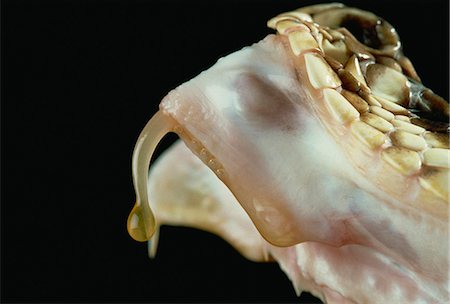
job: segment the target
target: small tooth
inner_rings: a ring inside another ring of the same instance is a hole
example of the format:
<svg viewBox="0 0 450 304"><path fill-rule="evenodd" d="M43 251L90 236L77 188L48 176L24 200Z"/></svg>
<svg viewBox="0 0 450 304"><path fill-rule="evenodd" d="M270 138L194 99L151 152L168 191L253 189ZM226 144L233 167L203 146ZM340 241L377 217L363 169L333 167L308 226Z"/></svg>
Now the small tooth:
<svg viewBox="0 0 450 304"><path fill-rule="evenodd" d="M361 113L364 113L369 111L369 106L365 100L361 98L358 94L346 90L342 90L341 94Z"/></svg>
<svg viewBox="0 0 450 304"><path fill-rule="evenodd" d="M361 120L375 128L383 132L387 132L393 129L393 125L386 120L382 118L381 117L371 113L366 113L361 116Z"/></svg>
<svg viewBox="0 0 450 304"><path fill-rule="evenodd" d="M351 73L344 69L340 69L338 72L338 74L342 82L342 87L350 91L355 92L359 91L361 84Z"/></svg>
<svg viewBox="0 0 450 304"><path fill-rule="evenodd" d="M309 31L305 31L302 30L298 31L290 32L288 35L289 40L292 50L296 56L300 55L302 52L315 49L318 49L319 47L316 41L310 33Z"/></svg>
<svg viewBox="0 0 450 304"><path fill-rule="evenodd" d="M361 70L358 58L354 55L352 55L348 60L345 66L345 70L346 70L352 74L361 84L366 85L368 85L367 84Z"/></svg>
<svg viewBox="0 0 450 304"><path fill-rule="evenodd" d="M370 112L374 114L379 116L388 121L390 121L394 120L394 114L384 109L379 106L371 106L370 108Z"/></svg>
<svg viewBox="0 0 450 304"><path fill-rule="evenodd" d="M448 149L450 148L450 144L448 135L443 133L429 132L425 132L423 136L424 136L425 141L427 142L430 147L437 148L441 148Z"/></svg>
<svg viewBox="0 0 450 304"><path fill-rule="evenodd" d="M424 160L424 164L434 167L450 168L450 150L446 149L438 148L433 148L426 150L423 154Z"/></svg>
<svg viewBox="0 0 450 304"><path fill-rule="evenodd" d="M388 163L401 173L405 175L410 175L418 171L421 167L421 161L420 157L417 152L412 151L404 148L398 147L389 147L382 152L382 158Z"/></svg>
<svg viewBox="0 0 450 304"><path fill-rule="evenodd" d="M360 121L354 121L351 126L352 133L362 142L372 148L376 148L385 143L386 137L385 135L376 129L365 123Z"/></svg>
<svg viewBox="0 0 450 304"><path fill-rule="evenodd" d="M401 73L393 69L383 65L379 64L372 64L367 67L366 74L367 82L373 93L376 96L398 104L406 104L409 100L409 91L407 78Z"/></svg>
<svg viewBox="0 0 450 304"><path fill-rule="evenodd" d="M395 115L395 119L407 122L411 122L409 117L404 115Z"/></svg>
<svg viewBox="0 0 450 304"><path fill-rule="evenodd" d="M390 57L382 56L380 56L376 58L377 63L379 63L395 70L401 73L402 73L402 69L399 63L394 59Z"/></svg>
<svg viewBox="0 0 450 304"><path fill-rule="evenodd" d="M426 144L425 140L420 136L409 133L404 131L399 130L391 133L390 136L391 139L393 144L397 146L404 147L404 148L416 151L420 151L425 149L427 145Z"/></svg>
<svg viewBox="0 0 450 304"><path fill-rule="evenodd" d="M350 55L345 43L341 40L338 40L334 42L333 43L325 39L322 44L322 48L324 52L326 55L331 57L336 60L342 64L346 63Z"/></svg>
<svg viewBox="0 0 450 304"><path fill-rule="evenodd" d="M339 78L335 72L331 68L322 57L311 53L307 53L304 57L308 77L312 86L317 89L326 88L336 88L340 86L341 82Z"/></svg>
<svg viewBox="0 0 450 304"><path fill-rule="evenodd" d="M411 124L411 123L396 119L392 121L392 123L397 129L401 130L414 134L421 134L426 131L425 129L419 126Z"/></svg>
<svg viewBox="0 0 450 304"><path fill-rule="evenodd" d="M423 176L419 177L419 182L422 187L443 199L448 201L449 181L450 171L447 169L436 168L438 169L428 170Z"/></svg>
<svg viewBox="0 0 450 304"><path fill-rule="evenodd" d="M376 97L376 98L379 102L383 108L395 114L408 114L408 110L398 104L395 103L387 100L381 97L377 96Z"/></svg>
<svg viewBox="0 0 450 304"><path fill-rule="evenodd" d="M324 95L324 99L332 113L340 122L344 123L352 121L359 117L359 112L354 108L350 102L339 93L333 89L325 89L323 93Z"/></svg>

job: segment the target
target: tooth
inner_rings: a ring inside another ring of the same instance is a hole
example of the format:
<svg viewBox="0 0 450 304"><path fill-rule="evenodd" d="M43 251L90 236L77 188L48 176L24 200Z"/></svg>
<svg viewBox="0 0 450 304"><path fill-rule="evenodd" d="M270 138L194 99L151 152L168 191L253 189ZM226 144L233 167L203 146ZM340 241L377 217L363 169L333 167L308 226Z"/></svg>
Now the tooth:
<svg viewBox="0 0 450 304"><path fill-rule="evenodd" d="M380 56L376 58L377 63L379 63L395 70L401 73L402 73L402 69L399 63L394 59L390 57L382 56Z"/></svg>
<svg viewBox="0 0 450 304"><path fill-rule="evenodd" d="M407 122L409 122L407 123L411 122L409 117L404 115L395 115L395 119Z"/></svg>
<svg viewBox="0 0 450 304"><path fill-rule="evenodd" d="M359 91L361 84L351 73L344 69L340 69L338 72L338 74L342 82L342 87L350 91L355 92Z"/></svg>
<svg viewBox="0 0 450 304"><path fill-rule="evenodd" d="M318 49L319 47L316 41L310 33L309 31L305 31L301 30L299 31L294 31L289 33L288 36L291 48L296 56L300 55L302 52L315 49Z"/></svg>
<svg viewBox="0 0 450 304"><path fill-rule="evenodd" d="M394 114L384 109L379 106L370 106L370 112L374 114L379 116L388 121L390 121L394 120Z"/></svg>
<svg viewBox="0 0 450 304"><path fill-rule="evenodd" d="M414 134L421 134L426 131L425 129L419 126L414 125L408 122L396 119L392 121L392 123L397 129L401 130Z"/></svg>
<svg viewBox="0 0 450 304"><path fill-rule="evenodd" d="M372 91L374 95L395 103L405 105L409 100L409 91L407 78L401 73L395 70L383 65L379 64L372 64L367 67L366 74L367 82Z"/></svg>
<svg viewBox="0 0 450 304"><path fill-rule="evenodd" d="M427 142L430 147L437 148L441 148L448 149L450 148L450 144L448 135L443 133L429 132L425 132L423 136L424 136L425 141Z"/></svg>
<svg viewBox="0 0 450 304"><path fill-rule="evenodd" d="M336 60L342 64L346 63L350 55L345 43L341 40L338 40L334 42L333 43L325 39L322 44L322 48L324 52L326 55L331 57Z"/></svg>
<svg viewBox="0 0 450 304"><path fill-rule="evenodd" d="M439 169L430 170L425 173L422 177L419 177L419 182L422 187L445 200L448 200L449 179L450 173L449 169L443 169L439 168Z"/></svg>
<svg viewBox="0 0 450 304"><path fill-rule="evenodd" d="M335 72L331 68L322 57L311 53L307 53L304 57L308 77L312 86L317 89L326 88L336 88L340 86L341 82L339 78Z"/></svg>
<svg viewBox="0 0 450 304"><path fill-rule="evenodd" d="M434 167L450 168L450 150L446 149L438 148L433 148L426 150L423 154L424 160L424 164Z"/></svg>
<svg viewBox="0 0 450 304"><path fill-rule="evenodd" d="M421 167L421 161L420 157L417 152L412 151L404 148L398 147L390 147L382 151L382 158L388 163L401 173L405 175L410 175L418 171Z"/></svg>
<svg viewBox="0 0 450 304"><path fill-rule="evenodd" d="M339 121L344 123L352 121L359 117L359 113L352 105L349 101L336 91L332 89L325 89L323 93L324 95L324 99L332 113Z"/></svg>
<svg viewBox="0 0 450 304"><path fill-rule="evenodd" d="M361 113L364 113L369 111L369 106L365 100L361 98L358 94L346 90L342 90L341 94Z"/></svg>
<svg viewBox="0 0 450 304"><path fill-rule="evenodd" d="M360 121L354 121L351 126L352 133L362 142L372 148L376 148L385 143L386 137L385 135L376 129L365 123Z"/></svg>
<svg viewBox="0 0 450 304"><path fill-rule="evenodd" d="M346 70L352 74L360 83L367 86L367 84L363 75L360 67L358 58L354 55L352 55L348 60L345 66L345 70Z"/></svg>
<svg viewBox="0 0 450 304"><path fill-rule="evenodd" d="M391 133L390 136L391 140L394 145L403 147L411 150L418 151L424 150L427 146L425 140L420 136L409 133L404 131L399 130Z"/></svg>
<svg viewBox="0 0 450 304"><path fill-rule="evenodd" d="M376 98L379 102L383 108L395 114L408 114L408 110L398 104L395 103L378 96L376 96Z"/></svg>
<svg viewBox="0 0 450 304"><path fill-rule="evenodd" d="M379 130L383 132L387 132L393 129L393 125L386 120L382 118L381 117L371 113L366 113L361 116L361 120L366 123Z"/></svg>

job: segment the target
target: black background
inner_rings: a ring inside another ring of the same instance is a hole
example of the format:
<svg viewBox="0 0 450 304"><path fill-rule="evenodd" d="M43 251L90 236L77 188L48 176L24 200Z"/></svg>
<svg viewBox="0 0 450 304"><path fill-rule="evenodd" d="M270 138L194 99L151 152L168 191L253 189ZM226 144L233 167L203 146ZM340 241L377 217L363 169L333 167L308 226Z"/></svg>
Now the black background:
<svg viewBox="0 0 450 304"><path fill-rule="evenodd" d="M212 234L185 228L163 227L157 257L153 260L148 259L145 244L135 242L127 235L125 223L134 199L131 176L131 153L139 132L157 108L159 102L167 92L212 65L218 58L261 39L271 31L266 28L266 21L278 13L315 3L310 1L56 1L2 1L2 232L1 236L2 256L1 296L3 302L168 302L218 302L314 302L314 298L306 293L298 300L289 281L276 264L258 264L247 261L225 242ZM411 59L424 83L448 100L448 1L393 1L344 1L348 5L368 9L383 17L396 27L402 39L405 53Z"/></svg>

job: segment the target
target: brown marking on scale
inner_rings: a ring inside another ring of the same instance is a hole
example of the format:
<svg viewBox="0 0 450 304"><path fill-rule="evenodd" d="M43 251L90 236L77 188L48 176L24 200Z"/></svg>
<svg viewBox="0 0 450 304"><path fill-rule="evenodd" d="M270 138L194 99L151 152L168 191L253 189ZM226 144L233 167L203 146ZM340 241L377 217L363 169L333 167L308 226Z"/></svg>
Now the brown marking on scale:
<svg viewBox="0 0 450 304"><path fill-rule="evenodd" d="M420 83L421 83L421 80L414 68L414 67L408 57L405 56L401 54L398 59L398 62L402 68L405 75L411 78Z"/></svg>
<svg viewBox="0 0 450 304"><path fill-rule="evenodd" d="M409 113L409 111L400 105L396 103L390 101L378 96L374 96L385 110L389 111L395 114L399 114L408 115Z"/></svg>
<svg viewBox="0 0 450 304"><path fill-rule="evenodd" d="M442 199L448 203L449 191L449 181L450 171L447 169L441 168L425 167L422 174L419 178L419 183L424 190L428 191Z"/></svg>
<svg viewBox="0 0 450 304"><path fill-rule="evenodd" d="M410 119L410 122L415 125L422 127L429 131L444 133L448 133L450 130L450 126L448 122L434 121L429 119L417 117L415 117Z"/></svg>
<svg viewBox="0 0 450 304"><path fill-rule="evenodd" d="M370 106L373 106L382 107L381 103L372 95L368 92L361 89L358 93Z"/></svg>
<svg viewBox="0 0 450 304"><path fill-rule="evenodd" d="M428 102L427 104L429 109L429 111L436 112L446 117L446 121L448 121L450 116L450 110L449 103L443 98L436 94L432 91L429 89L427 89L423 91L422 96L424 100Z"/></svg>
<svg viewBox="0 0 450 304"><path fill-rule="evenodd" d="M349 50L360 59L365 60L375 60L374 56L369 52L367 51L365 46L358 41L353 35L351 32L350 32L345 28L339 28L338 31L342 33L345 37L345 42Z"/></svg>
<svg viewBox="0 0 450 304"><path fill-rule="evenodd" d="M336 119L340 122L345 124L351 122L359 117L359 112L354 108L350 102L334 89L325 89L323 92L324 99L331 113L334 117Z"/></svg>
<svg viewBox="0 0 450 304"><path fill-rule="evenodd" d="M425 132L425 129L421 127L402 120L400 120L394 119L392 122L393 125L399 130L405 131L410 133L419 135Z"/></svg>
<svg viewBox="0 0 450 304"><path fill-rule="evenodd" d="M392 143L396 146L398 146L415 151L420 151L424 150L427 146L426 142L423 138L423 137L399 130L396 130L390 134L390 136Z"/></svg>
<svg viewBox="0 0 450 304"><path fill-rule="evenodd" d="M379 130L380 131L385 133L391 131L394 127L391 123L384 119L374 114L370 113L366 113L361 116L361 121L362 121Z"/></svg>
<svg viewBox="0 0 450 304"><path fill-rule="evenodd" d="M401 73L393 69L381 64L371 64L367 67L366 74L367 84L371 89L373 93L376 97L380 97L389 101L405 106L409 103L409 90L407 78Z"/></svg>
<svg viewBox="0 0 450 304"><path fill-rule="evenodd" d="M348 60L345 66L345 70L352 74L357 81L359 81L361 87L362 84L363 85L367 86L367 84L365 78L362 73L359 62L358 58L354 55L352 55Z"/></svg>
<svg viewBox="0 0 450 304"><path fill-rule="evenodd" d="M341 63L332 57L325 55L324 58L330 66L334 71L337 71L343 68L343 67L342 63Z"/></svg>
<svg viewBox="0 0 450 304"><path fill-rule="evenodd" d="M440 133L427 131L423 135L424 138L428 145L433 148L439 148L450 149L450 144L449 135L444 133Z"/></svg>
<svg viewBox="0 0 450 304"><path fill-rule="evenodd" d="M381 105L379 106L370 106L370 112L374 114L379 116L388 121L390 121L394 120L394 114L382 108Z"/></svg>
<svg viewBox="0 0 450 304"><path fill-rule="evenodd" d="M395 119L407 122L411 122L411 121L410 117L403 115L395 115Z"/></svg>
<svg viewBox="0 0 450 304"><path fill-rule="evenodd" d="M376 58L376 62L383 65L395 70L398 72L402 73L402 68L398 62L394 59L390 57L384 56L377 56Z"/></svg>
<svg viewBox="0 0 450 304"><path fill-rule="evenodd" d="M369 111L369 107L368 103L357 94L347 90L343 89L341 93L361 114Z"/></svg>
<svg viewBox="0 0 450 304"><path fill-rule="evenodd" d="M419 171L421 167L421 159L418 153L414 151L400 147L396 147L392 146L382 151L382 159L384 160L394 168L398 171L404 175L411 175Z"/></svg>
<svg viewBox="0 0 450 304"><path fill-rule="evenodd" d="M340 69L339 71L338 69L338 74L342 82L342 86L343 88L353 92L357 92L360 90L361 84L359 80L355 78L353 74L348 71L344 69Z"/></svg>

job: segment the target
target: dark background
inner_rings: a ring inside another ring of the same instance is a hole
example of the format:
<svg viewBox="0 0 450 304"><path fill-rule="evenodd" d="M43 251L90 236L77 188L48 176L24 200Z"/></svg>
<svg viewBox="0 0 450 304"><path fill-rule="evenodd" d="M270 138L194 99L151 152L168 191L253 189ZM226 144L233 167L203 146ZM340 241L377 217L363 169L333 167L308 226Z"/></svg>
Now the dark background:
<svg viewBox="0 0 450 304"><path fill-rule="evenodd" d="M218 58L261 39L271 31L266 28L266 20L282 12L317 2L311 1L61 1L2 1L2 126L1 295L2 302L219 302L313 302L315 298L306 293L298 300L289 281L276 264L258 264L247 261L225 242L214 235L186 228L163 227L156 260L148 259L145 244L135 242L127 235L125 223L134 198L131 176L131 153L139 132L155 111L161 98L170 90L212 65ZM370 10L386 19L397 28L403 42L405 54L410 57L424 83L448 100L448 1L420 1L343 1L348 5Z"/></svg>

